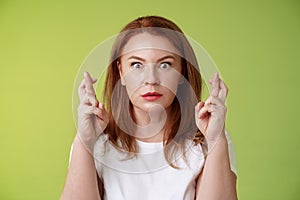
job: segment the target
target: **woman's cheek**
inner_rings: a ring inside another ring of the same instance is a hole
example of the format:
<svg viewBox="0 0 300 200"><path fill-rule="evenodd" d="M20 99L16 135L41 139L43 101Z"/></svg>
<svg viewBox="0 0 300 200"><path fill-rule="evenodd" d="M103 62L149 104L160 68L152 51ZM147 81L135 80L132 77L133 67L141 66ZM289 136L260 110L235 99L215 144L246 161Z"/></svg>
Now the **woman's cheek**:
<svg viewBox="0 0 300 200"><path fill-rule="evenodd" d="M178 86L180 82L181 77L182 75L178 73L171 73L169 74L165 74L164 77L161 82L161 85L167 88L174 94L176 94Z"/></svg>
<svg viewBox="0 0 300 200"><path fill-rule="evenodd" d="M127 89L128 96L132 96L134 92L135 93L143 84L143 81L141 77L136 75L133 73L127 73L123 78L125 83L126 91Z"/></svg>

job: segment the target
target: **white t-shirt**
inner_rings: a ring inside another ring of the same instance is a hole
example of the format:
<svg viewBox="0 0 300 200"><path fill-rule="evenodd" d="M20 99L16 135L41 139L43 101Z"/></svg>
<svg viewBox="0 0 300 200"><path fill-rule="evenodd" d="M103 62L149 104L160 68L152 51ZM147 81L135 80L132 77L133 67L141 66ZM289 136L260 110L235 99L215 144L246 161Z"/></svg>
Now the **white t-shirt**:
<svg viewBox="0 0 300 200"><path fill-rule="evenodd" d="M94 159L97 172L104 185L104 200L141 200L139 199L150 200L166 200L170 199L175 200L189 200L195 198L196 180L202 169L204 164L204 156L201 145L193 145L192 141L187 147L185 155L189 163L184 161L182 156L179 153L174 163L179 169L172 168L165 160L163 153L163 146L162 142L156 143L149 143L136 140L139 148L139 153L137 157L130 159L110 145L109 141L105 135L101 135L94 148ZM227 131L225 133L227 139L231 170L237 175L236 157L233 144ZM70 159L72 154L73 145L71 146Z"/></svg>
<svg viewBox="0 0 300 200"><path fill-rule="evenodd" d="M194 145L192 140L187 146L185 155L187 159L187 162L183 159L182 154L179 153L174 163L179 169L173 168L165 161L163 151L163 142L153 143L149 143L136 140L139 148L139 153L137 157L130 158L126 157L127 153L123 153L112 146L105 135L101 135L94 148L94 159L97 172L104 185L104 200L154 200L191 200L195 198L196 181L203 167L205 160L201 145ZM233 144L226 130L225 134L228 142L231 170L237 175L236 159Z"/></svg>

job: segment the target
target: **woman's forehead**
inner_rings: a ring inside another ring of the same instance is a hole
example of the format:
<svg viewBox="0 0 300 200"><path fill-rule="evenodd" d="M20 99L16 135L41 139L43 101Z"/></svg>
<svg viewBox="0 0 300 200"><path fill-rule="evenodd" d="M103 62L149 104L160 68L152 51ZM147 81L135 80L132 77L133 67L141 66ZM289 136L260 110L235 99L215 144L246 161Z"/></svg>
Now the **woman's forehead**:
<svg viewBox="0 0 300 200"><path fill-rule="evenodd" d="M151 49L152 51L153 52L167 52L179 55L179 52L175 47L170 41L170 40L165 37L157 35L155 35L145 32L146 33L142 33L132 36L129 40L125 45L121 53L122 55L120 56L130 53L146 52L146 49L149 53Z"/></svg>
<svg viewBox="0 0 300 200"><path fill-rule="evenodd" d="M173 59L176 61L180 61L180 56L172 52L160 49L152 48L146 48L142 49L137 49L133 50L119 56L125 60L131 59L135 59L149 61L151 62L152 61L154 62L163 58L166 58Z"/></svg>

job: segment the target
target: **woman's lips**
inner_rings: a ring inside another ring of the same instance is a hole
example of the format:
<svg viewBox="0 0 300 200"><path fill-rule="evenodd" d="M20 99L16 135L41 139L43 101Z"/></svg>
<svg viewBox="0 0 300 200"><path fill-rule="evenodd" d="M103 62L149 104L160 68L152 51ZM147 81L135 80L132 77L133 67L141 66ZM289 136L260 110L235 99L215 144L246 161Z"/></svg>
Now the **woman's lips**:
<svg viewBox="0 0 300 200"><path fill-rule="evenodd" d="M150 101L153 101L159 99L162 95L162 94L155 92L148 92L146 93L142 95L141 95L143 99Z"/></svg>

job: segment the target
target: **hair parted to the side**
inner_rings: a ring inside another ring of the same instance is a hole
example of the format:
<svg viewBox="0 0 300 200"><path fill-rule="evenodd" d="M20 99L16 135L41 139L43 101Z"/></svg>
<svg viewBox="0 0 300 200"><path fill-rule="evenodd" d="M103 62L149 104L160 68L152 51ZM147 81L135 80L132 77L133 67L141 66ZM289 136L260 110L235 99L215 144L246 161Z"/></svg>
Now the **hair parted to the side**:
<svg viewBox="0 0 300 200"><path fill-rule="evenodd" d="M145 32L155 35L166 37L181 54L182 74L189 83L189 87L185 84L179 85L177 92L182 96L182 100L175 97L171 105L171 115L167 117L164 133L165 156L170 165L175 167L171 162L177 151L184 149L186 139L193 139L196 144L202 143L204 138L203 134L199 131L196 125L194 115L194 107L201 98L202 85L202 81L196 57L192 48L187 39L177 25L168 19L158 16L145 16L136 19L129 23L121 30L114 43L111 51L110 62L107 71L103 96L104 104L109 116L109 121L104 133L107 134L110 141L113 145L127 152L134 154L138 152L138 148L134 136L124 132L118 125L126 126L129 130L133 130L132 125L126 121L130 118L134 119L132 112L132 105L129 101L129 98L125 87L119 84L120 77L117 63L122 53L122 50L130 38L135 35ZM159 31L159 28L171 30L171 35L166 35L164 31ZM123 109L129 105L130 109ZM185 108L180 110L180 105ZM129 110L129 112L124 112L124 110ZM117 98L113 96L117 94ZM196 95L196 99L192 97Z"/></svg>

